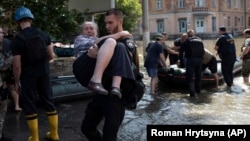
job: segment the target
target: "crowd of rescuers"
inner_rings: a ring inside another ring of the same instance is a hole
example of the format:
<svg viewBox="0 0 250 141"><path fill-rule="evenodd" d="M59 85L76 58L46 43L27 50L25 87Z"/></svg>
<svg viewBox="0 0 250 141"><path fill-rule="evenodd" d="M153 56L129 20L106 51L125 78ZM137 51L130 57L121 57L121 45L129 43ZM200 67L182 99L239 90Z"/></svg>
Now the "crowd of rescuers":
<svg viewBox="0 0 250 141"><path fill-rule="evenodd" d="M188 59L184 56L185 52L182 56L183 60L181 62L180 57L180 50L184 45L185 47L185 42L189 39L194 36L194 31L193 29L189 29L186 33L182 33L180 37L175 39L173 42L173 45L170 45L165 42L168 38L168 34L164 32L160 34L155 35L155 41L151 41L147 46L145 51L149 54L150 49L154 44L157 40L162 39L162 42L159 42L163 49L163 53L166 62L167 58L169 59L169 65L176 65L181 68L185 68L187 67L186 63ZM218 89L219 83L219 77L217 71L217 63L216 56L210 51L204 47L202 40L201 39L201 43L204 49L204 53L201 53L201 61L202 59L201 66L201 71L203 71L207 68L210 70L214 77L215 81L215 88ZM157 77L153 77L149 76L152 80L151 83L151 93L154 94L157 88ZM193 96L194 94L193 90L190 90L190 96ZM164 65L161 60L159 64L159 67ZM196 91L200 93L200 89ZM147 68L145 64L143 65ZM152 79L155 78L156 78L156 80ZM198 78L199 80L202 78ZM201 83L200 80L199 83ZM192 89L194 88L189 88Z"/></svg>

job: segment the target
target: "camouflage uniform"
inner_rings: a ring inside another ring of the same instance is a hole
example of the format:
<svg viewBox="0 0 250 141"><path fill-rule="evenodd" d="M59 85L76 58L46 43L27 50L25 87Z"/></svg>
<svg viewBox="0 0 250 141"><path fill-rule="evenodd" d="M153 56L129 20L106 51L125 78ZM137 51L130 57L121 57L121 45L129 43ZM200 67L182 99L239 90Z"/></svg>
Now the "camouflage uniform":
<svg viewBox="0 0 250 141"><path fill-rule="evenodd" d="M1 56L0 63L0 140L2 137L5 115L7 111L8 99L9 92L7 84L8 70L11 67L12 59L10 51L11 53L10 49L9 51L10 40L4 38L2 43L0 43L0 52Z"/></svg>

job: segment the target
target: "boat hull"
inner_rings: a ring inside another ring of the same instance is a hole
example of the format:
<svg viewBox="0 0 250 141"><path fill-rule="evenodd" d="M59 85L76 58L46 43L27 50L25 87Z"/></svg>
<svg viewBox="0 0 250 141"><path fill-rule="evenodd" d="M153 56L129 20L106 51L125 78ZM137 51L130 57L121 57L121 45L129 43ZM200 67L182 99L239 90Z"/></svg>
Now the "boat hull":
<svg viewBox="0 0 250 141"><path fill-rule="evenodd" d="M81 97L89 96L93 95L93 92L88 89L87 88L82 86L76 79L72 72L72 65L75 59L76 58L70 57L59 57L61 58L57 58L52 62L50 62L50 67L51 73L50 75L51 77L52 93L55 100L64 100Z"/></svg>
<svg viewBox="0 0 250 141"><path fill-rule="evenodd" d="M171 65L170 64L168 72L163 69L159 68L158 75L158 79L162 82L172 85L187 85L186 80L185 72L187 71L183 68L178 68L178 66L176 65ZM215 85L215 80L212 73L211 74L210 70L207 69L202 72L202 76L201 79L202 85ZM235 75L241 72L242 68L242 59L241 61L238 57L237 59L234 66L233 73ZM221 61L218 61L217 64L217 68L219 77L219 81L222 82L223 80L223 76L221 70Z"/></svg>

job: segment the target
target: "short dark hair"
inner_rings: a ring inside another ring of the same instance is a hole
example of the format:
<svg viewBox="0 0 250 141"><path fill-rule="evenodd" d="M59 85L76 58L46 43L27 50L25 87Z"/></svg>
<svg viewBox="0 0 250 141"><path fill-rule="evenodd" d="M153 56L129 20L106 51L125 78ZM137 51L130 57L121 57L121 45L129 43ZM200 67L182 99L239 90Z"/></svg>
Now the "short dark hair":
<svg viewBox="0 0 250 141"><path fill-rule="evenodd" d="M112 14L121 19L123 19L123 13L120 9L116 8L112 8L106 12L105 16L109 16L112 15Z"/></svg>
<svg viewBox="0 0 250 141"><path fill-rule="evenodd" d="M226 28L224 27L220 27L219 30L223 32L227 31L226 30Z"/></svg>

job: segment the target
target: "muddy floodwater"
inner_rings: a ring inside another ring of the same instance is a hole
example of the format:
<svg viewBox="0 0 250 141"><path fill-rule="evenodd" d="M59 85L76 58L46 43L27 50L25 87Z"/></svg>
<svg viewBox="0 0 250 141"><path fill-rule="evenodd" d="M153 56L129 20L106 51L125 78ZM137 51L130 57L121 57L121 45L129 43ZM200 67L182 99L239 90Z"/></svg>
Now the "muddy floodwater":
<svg viewBox="0 0 250 141"><path fill-rule="evenodd" d="M221 84L219 89L215 90L212 86L202 87L202 92L195 98L190 98L186 87L170 86L165 85L161 82L158 83L159 88L158 93L154 95L150 94L149 86L150 82L150 78L145 75L145 82L148 86L147 92L145 94L143 98L139 103L137 109L133 111L126 111L126 115L123 123L119 133L119 137L121 141L125 138L128 140L146 141L146 125L150 124L155 125L159 124L162 125L217 125L240 124L246 125L246 124L250 125L250 91L249 86L244 85L242 82L242 77L239 75L235 77L234 82L235 85L230 88L228 88L225 84Z"/></svg>

